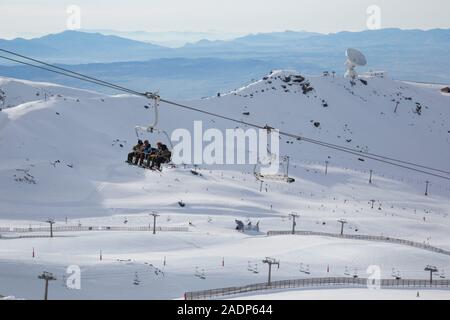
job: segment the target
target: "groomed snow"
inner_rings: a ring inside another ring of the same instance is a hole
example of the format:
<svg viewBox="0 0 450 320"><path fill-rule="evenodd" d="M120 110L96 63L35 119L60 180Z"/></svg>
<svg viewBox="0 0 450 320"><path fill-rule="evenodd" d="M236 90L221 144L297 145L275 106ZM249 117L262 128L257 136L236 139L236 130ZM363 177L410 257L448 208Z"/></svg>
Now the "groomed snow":
<svg viewBox="0 0 450 320"><path fill-rule="evenodd" d="M50 284L50 298L73 299L95 298L106 299L178 299L187 291L251 284L265 281L267 269L260 261L268 255L281 260L280 270L274 270L274 280L327 276L368 276L365 272L369 265L380 265L384 279L398 272L405 278L428 278L423 268L429 264L439 267L438 278L447 276L450 265L450 256L398 245L319 237L290 236L266 237L265 232L272 230L290 230L292 223L286 216L293 211L300 214L297 229L338 233L341 229L337 219L346 218L345 232L351 234L384 235L425 243L450 250L450 181L431 177L367 160L363 162L354 156L283 138L280 142L282 153L291 156L290 173L297 181L293 184L266 181L260 193L260 184L253 175L253 166L200 166L201 177L192 175L189 168L163 169L162 174L126 165L123 160L136 139L134 126L151 123L153 116L151 102L142 98L126 96L105 96L57 86L51 87L54 97L36 98L34 92L40 85L14 79L8 89L8 96L17 97L26 92L17 105L0 111L0 227L45 226L45 219L54 218L57 225L125 226L147 226L153 222L148 213L158 211L158 225L189 227L189 232L166 232L153 235L148 232L78 232L56 233L57 238L19 239L0 239L0 294L39 300L43 293L43 282L36 277L45 270L54 273L58 279ZM369 78L367 85L358 81L354 87L346 79L329 77L308 77L300 83L294 81L298 73L279 71L249 86L220 97L188 102L192 105L230 116L346 146L416 162L450 171L450 111L448 98L436 91L386 79ZM193 129L193 120L203 120L203 127L232 128L236 125L162 104L160 126L169 132L177 128ZM82 267L82 290L68 290L65 285L65 269L72 264ZM260 221L261 234L241 234L234 230L234 219ZM446 298L448 291L430 291L430 297ZM332 298L333 293L322 290L311 295ZM164 136L141 136L152 141L164 140ZM307 83L315 89L305 94L301 85ZM429 196L424 196L425 180L430 180ZM416 292L398 292L401 300ZM373 184L368 184L369 170L374 170ZM343 298L358 295L343 290ZM323 168L326 160L330 162L327 176ZM416 113L417 102L422 106L420 115ZM308 295L308 291L299 291L299 297ZM310 270L310 275L300 272L301 268ZM183 208L178 205L179 200L187 204ZM196 276L204 273L206 280Z"/></svg>

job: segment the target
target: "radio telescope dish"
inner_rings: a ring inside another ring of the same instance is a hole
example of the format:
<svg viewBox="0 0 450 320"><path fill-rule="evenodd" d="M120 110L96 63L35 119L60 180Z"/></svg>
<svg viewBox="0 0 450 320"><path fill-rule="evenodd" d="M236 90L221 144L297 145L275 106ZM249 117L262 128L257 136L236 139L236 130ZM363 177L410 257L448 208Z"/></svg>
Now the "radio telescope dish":
<svg viewBox="0 0 450 320"><path fill-rule="evenodd" d="M362 53L358 50L351 48L350 48L346 50L346 52L347 60L345 64L347 68L346 72L345 77L354 79L359 76L358 75L355 69L358 66L363 66L367 65L367 61L366 58L363 53Z"/></svg>

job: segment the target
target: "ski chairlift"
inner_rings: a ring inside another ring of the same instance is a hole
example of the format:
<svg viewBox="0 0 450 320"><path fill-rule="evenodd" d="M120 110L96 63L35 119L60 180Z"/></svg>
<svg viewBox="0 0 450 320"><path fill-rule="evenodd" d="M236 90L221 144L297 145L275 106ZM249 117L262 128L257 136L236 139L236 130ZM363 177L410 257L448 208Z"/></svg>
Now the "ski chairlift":
<svg viewBox="0 0 450 320"><path fill-rule="evenodd" d="M194 276L200 279L204 280L206 279L205 270L203 269L202 268L201 273L198 267L196 266L195 272Z"/></svg>
<svg viewBox="0 0 450 320"><path fill-rule="evenodd" d="M262 164L259 159L258 162L254 167L254 175L256 179L262 182L270 180L275 181L291 183L295 182L295 179L288 176L289 166L289 156L285 156L283 159L283 163L287 162L286 171L285 175L275 174L267 174L265 175L261 174L261 170L258 169L259 166L260 168ZM267 151L269 155L268 163L269 165L273 162L278 160L277 157L270 152L269 146L267 143ZM269 136L274 129L274 128L267 125L263 127L267 132Z"/></svg>
<svg viewBox="0 0 450 320"><path fill-rule="evenodd" d="M350 276L350 274L349 270L347 266L345 266L344 275Z"/></svg>
<svg viewBox="0 0 450 320"><path fill-rule="evenodd" d="M394 279L399 280L403 279L402 278L400 272L401 271L399 271L394 268L392 269L392 273L391 275Z"/></svg>
<svg viewBox="0 0 450 320"><path fill-rule="evenodd" d="M154 106L154 118L153 122L148 126L136 126L135 131L137 138L140 139L140 134L147 134L163 136L163 139L166 145L170 146L170 150L173 150L173 145L169 135L166 130L158 127L159 117L159 109L160 97L158 93L154 93L146 92L146 97L155 101ZM169 162L160 164L163 166L166 166L172 168L176 167L173 162L169 161ZM158 138L153 140L159 140Z"/></svg>
<svg viewBox="0 0 450 320"><path fill-rule="evenodd" d="M304 273L309 275L310 274L311 274L310 270L310 266L308 265L307 265L305 270Z"/></svg>
<svg viewBox="0 0 450 320"><path fill-rule="evenodd" d="M251 272L255 274L258 274L259 273L258 268L258 264L256 263L253 264L251 261L248 261L248 265L247 269L250 273Z"/></svg>
<svg viewBox="0 0 450 320"><path fill-rule="evenodd" d="M295 178L289 177L289 156L285 156L282 160L281 166L286 168L284 174L267 174L263 175L260 171L261 164L259 161L254 167L254 175L256 179L262 182L269 181L281 182L285 182L290 184L295 182ZM276 161L275 157L271 154L270 155L269 165L270 163L271 165L272 161Z"/></svg>

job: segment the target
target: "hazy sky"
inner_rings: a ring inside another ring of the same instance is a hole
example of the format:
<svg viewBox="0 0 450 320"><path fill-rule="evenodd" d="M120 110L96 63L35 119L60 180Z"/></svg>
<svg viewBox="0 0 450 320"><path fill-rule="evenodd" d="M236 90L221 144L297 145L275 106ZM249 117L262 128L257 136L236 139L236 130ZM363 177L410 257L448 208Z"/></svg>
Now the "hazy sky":
<svg viewBox="0 0 450 320"><path fill-rule="evenodd" d="M304 30L326 33L346 30L353 31L367 29L368 14L365 12L370 5L377 5L381 10L381 24L383 28L390 27L430 29L431 28L450 28L450 0L285 0L130 0L124 1L102 0L0 0L0 37L7 38L29 34L42 34L58 32L66 29L68 15L66 11L69 5L78 5L81 9L81 27L85 29L111 29L129 31L135 30L158 31L218 31L226 33L248 33L293 30Z"/></svg>

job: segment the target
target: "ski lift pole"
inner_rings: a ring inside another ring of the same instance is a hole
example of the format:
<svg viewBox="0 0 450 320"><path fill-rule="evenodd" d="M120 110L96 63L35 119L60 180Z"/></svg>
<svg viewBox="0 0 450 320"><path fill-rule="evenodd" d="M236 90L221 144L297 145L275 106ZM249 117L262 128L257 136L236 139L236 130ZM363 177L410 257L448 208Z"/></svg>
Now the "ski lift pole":
<svg viewBox="0 0 450 320"><path fill-rule="evenodd" d="M287 165L286 174L286 178L290 177L289 176L289 172L290 158L289 156L288 156L286 156Z"/></svg>
<svg viewBox="0 0 450 320"><path fill-rule="evenodd" d="M288 216L292 217L293 222L292 227L292 235L295 235L296 219L297 217L298 219L299 215L295 213L292 213Z"/></svg>
<svg viewBox="0 0 450 320"><path fill-rule="evenodd" d="M347 221L343 219L338 220L339 223L341 223L341 230L340 235L343 236L344 229L344 225L347 224Z"/></svg>
<svg viewBox="0 0 450 320"><path fill-rule="evenodd" d="M158 107L161 99L158 93L156 93L146 92L145 95L148 99L151 99L155 101L155 107L154 105L155 113L155 118L153 124L148 127L147 130L151 132L152 132L154 128L156 128L157 125L159 120L159 114Z"/></svg>
<svg viewBox="0 0 450 320"><path fill-rule="evenodd" d="M266 257L262 262L269 265L268 282L268 286L272 285L271 284L271 279L272 265L277 265L279 269L280 262L273 258Z"/></svg>
<svg viewBox="0 0 450 320"><path fill-rule="evenodd" d="M48 223L49 223L50 227L50 238L53 238L53 224L55 224L55 221L53 219L49 219L45 222Z"/></svg>
<svg viewBox="0 0 450 320"><path fill-rule="evenodd" d="M153 234L156 234L156 218L160 215L155 211L154 211L149 215L153 216Z"/></svg>
<svg viewBox="0 0 450 320"><path fill-rule="evenodd" d="M44 300L48 300L48 295L49 281L52 281L57 280L56 277L54 277L52 273L46 272L44 271L40 276L39 274L38 279L44 280L45 284L44 288L45 288L44 296Z"/></svg>
<svg viewBox="0 0 450 320"><path fill-rule="evenodd" d="M431 272L430 273L430 285L434 284L433 283L433 273L439 272L438 271L437 267L433 266L427 265L424 270L425 271Z"/></svg>

